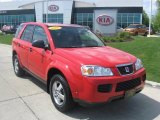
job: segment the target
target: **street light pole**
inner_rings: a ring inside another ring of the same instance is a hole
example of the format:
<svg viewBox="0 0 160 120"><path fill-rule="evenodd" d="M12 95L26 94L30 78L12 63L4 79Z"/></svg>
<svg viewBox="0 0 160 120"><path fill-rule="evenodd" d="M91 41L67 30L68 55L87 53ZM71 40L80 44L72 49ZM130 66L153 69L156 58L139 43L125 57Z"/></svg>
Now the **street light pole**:
<svg viewBox="0 0 160 120"><path fill-rule="evenodd" d="M151 32L152 20L152 0L151 0L150 7L150 13L149 26L149 38L151 36Z"/></svg>
<svg viewBox="0 0 160 120"><path fill-rule="evenodd" d="M46 11L46 23L48 23L48 1L50 0L47 0Z"/></svg>

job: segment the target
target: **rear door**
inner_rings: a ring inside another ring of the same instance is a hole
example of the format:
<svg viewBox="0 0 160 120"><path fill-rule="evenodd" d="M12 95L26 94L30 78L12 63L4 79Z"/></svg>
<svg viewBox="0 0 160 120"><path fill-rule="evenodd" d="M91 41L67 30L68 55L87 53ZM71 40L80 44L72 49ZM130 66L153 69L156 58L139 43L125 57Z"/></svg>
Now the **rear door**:
<svg viewBox="0 0 160 120"><path fill-rule="evenodd" d="M39 77L43 79L45 79L45 72L49 63L50 59L49 58L51 57L52 53L50 50L45 50L41 48L39 48L33 47L30 43L30 50L29 54L28 59L29 70L33 73ZM33 38L32 42L36 40L42 40L46 43L45 44L49 46L47 35L44 29L45 28L43 28L40 26L36 26L34 31Z"/></svg>
<svg viewBox="0 0 160 120"><path fill-rule="evenodd" d="M19 48L19 52L17 52L21 54L19 54L20 58L20 61L23 66L28 69L28 58L29 48L29 44L32 39L34 27L34 25L27 25L24 30L20 38L20 40L18 44Z"/></svg>

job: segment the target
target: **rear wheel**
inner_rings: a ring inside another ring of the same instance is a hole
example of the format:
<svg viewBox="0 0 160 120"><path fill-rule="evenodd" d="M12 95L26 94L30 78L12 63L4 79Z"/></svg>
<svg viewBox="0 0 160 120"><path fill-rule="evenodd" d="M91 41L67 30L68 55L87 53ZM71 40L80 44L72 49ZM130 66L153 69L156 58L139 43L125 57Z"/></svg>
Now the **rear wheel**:
<svg viewBox="0 0 160 120"><path fill-rule="evenodd" d="M144 35L145 36L149 35L148 34L147 31Z"/></svg>
<svg viewBox="0 0 160 120"><path fill-rule="evenodd" d="M19 63L19 60L17 55L14 55L13 58L13 65L14 71L16 75L16 76L21 77L25 74L25 72L21 67Z"/></svg>
<svg viewBox="0 0 160 120"><path fill-rule="evenodd" d="M51 79L50 88L50 95L53 103L58 110L62 112L65 112L69 110L74 106L74 102L72 98L71 92L69 88L69 86L67 82L63 76L59 74L54 75Z"/></svg>

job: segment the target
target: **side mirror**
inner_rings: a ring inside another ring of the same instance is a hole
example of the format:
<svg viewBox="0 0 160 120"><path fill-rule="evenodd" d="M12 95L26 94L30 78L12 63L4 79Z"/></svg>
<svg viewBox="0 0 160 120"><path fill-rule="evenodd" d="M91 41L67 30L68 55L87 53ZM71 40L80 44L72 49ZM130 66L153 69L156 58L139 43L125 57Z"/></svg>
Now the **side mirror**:
<svg viewBox="0 0 160 120"><path fill-rule="evenodd" d="M35 40L34 42L33 40L32 46L35 47L45 49L47 48L43 40Z"/></svg>

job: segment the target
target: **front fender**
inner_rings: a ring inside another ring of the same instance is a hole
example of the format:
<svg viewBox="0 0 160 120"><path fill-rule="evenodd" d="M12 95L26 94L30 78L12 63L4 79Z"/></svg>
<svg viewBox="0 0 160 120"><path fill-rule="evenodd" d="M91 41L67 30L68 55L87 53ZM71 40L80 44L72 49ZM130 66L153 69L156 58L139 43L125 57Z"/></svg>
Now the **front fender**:
<svg viewBox="0 0 160 120"><path fill-rule="evenodd" d="M78 91L77 80L76 79L78 78L75 78L75 74L74 76L69 66L66 64L62 62L58 61L53 61L55 62L51 62L47 69L46 74L47 75L48 75L48 71L53 68L56 69L57 69L62 72L65 77L69 85L72 95L74 98L78 98ZM47 79L47 76L46 77Z"/></svg>

